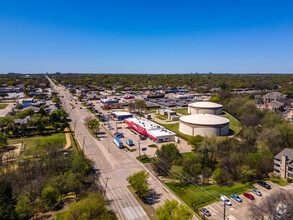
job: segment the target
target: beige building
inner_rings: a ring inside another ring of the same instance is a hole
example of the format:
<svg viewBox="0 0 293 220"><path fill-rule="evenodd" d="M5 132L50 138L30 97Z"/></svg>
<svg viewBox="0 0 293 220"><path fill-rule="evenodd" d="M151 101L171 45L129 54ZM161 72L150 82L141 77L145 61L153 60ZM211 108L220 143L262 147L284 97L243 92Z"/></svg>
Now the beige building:
<svg viewBox="0 0 293 220"><path fill-rule="evenodd" d="M197 114L204 114L221 115L222 113L222 105L220 104L215 103L211 102L197 102L189 104L188 105L188 113L192 115Z"/></svg>
<svg viewBox="0 0 293 220"><path fill-rule="evenodd" d="M208 137L213 136L224 136L229 134L229 119L222 117L214 115L208 114L194 114L196 115L191 115L180 117L179 130L181 132L188 135L193 136L199 135Z"/></svg>
<svg viewBox="0 0 293 220"><path fill-rule="evenodd" d="M286 179L287 178L293 178L293 150L288 148L286 148L274 157L274 173L282 178Z"/></svg>

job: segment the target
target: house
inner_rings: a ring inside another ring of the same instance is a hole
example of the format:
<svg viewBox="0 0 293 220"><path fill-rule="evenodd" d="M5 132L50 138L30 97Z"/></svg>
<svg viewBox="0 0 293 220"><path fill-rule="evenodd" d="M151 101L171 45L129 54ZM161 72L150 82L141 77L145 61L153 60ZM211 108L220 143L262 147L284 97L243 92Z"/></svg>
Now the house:
<svg viewBox="0 0 293 220"><path fill-rule="evenodd" d="M20 124L18 125L23 124L27 124L29 122L30 116L26 116L25 118L21 119L22 118L14 119L14 123L16 124Z"/></svg>
<svg viewBox="0 0 293 220"><path fill-rule="evenodd" d="M34 99L24 99L20 101L20 103L24 109L25 108L31 106L32 106L34 101L32 100Z"/></svg>
<svg viewBox="0 0 293 220"><path fill-rule="evenodd" d="M284 107L284 103L279 101L271 101L273 102L266 103L261 106L262 109L276 110L280 110Z"/></svg>
<svg viewBox="0 0 293 220"><path fill-rule="evenodd" d="M274 173L282 178L286 179L287 178L293 178L293 150L288 148L286 148L283 150L274 157Z"/></svg>

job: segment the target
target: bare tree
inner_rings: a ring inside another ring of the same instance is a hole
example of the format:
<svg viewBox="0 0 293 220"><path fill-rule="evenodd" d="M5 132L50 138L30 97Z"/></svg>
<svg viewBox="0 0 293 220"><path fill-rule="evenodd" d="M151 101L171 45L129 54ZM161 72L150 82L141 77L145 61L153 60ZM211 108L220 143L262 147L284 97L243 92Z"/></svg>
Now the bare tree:
<svg viewBox="0 0 293 220"><path fill-rule="evenodd" d="M293 219L293 199L292 201L293 192L285 190L278 190L271 195L263 199L261 203L257 204L258 205L251 203L249 206L249 214L250 218L254 220L264 219L283 219L281 220ZM280 216L277 218L276 215Z"/></svg>

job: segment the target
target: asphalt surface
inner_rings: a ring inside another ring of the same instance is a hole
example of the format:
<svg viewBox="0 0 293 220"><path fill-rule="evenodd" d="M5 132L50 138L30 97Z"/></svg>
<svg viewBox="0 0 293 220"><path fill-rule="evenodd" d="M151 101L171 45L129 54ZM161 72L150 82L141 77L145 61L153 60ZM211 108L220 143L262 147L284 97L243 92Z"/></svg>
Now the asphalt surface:
<svg viewBox="0 0 293 220"><path fill-rule="evenodd" d="M98 170L100 183L105 187L107 184L106 192L106 196L110 203L110 207L116 214L119 219L149 219L149 218L138 202L133 196L127 187L128 183L126 178L136 172L147 169L135 159L130 156L125 150L117 148L112 141L112 137L107 131L100 142L92 136L84 124L86 117L96 118L88 110L77 101L74 98L65 87L61 86L58 87L48 78L55 91L58 92L61 97L62 106L69 115L71 125L75 132L75 136L87 157L94 161L94 167ZM160 197L154 205L154 208L163 204L166 199L172 200L177 199L159 180L150 173L149 182L153 188ZM102 132L106 130L101 127ZM74 104L74 108L69 104Z"/></svg>

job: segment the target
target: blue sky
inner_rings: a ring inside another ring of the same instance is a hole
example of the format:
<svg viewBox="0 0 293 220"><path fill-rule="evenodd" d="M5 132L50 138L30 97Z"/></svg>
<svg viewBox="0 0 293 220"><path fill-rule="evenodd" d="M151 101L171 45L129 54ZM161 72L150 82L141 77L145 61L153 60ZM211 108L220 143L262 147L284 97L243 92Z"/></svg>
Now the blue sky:
<svg viewBox="0 0 293 220"><path fill-rule="evenodd" d="M251 0L240 1L216 0L193 0L189 1L157 0L115 0L78 1L32 0L0 0L0 72L67 72L108 73L175 73L206 72L237 73L266 72L293 72L293 1Z"/></svg>

